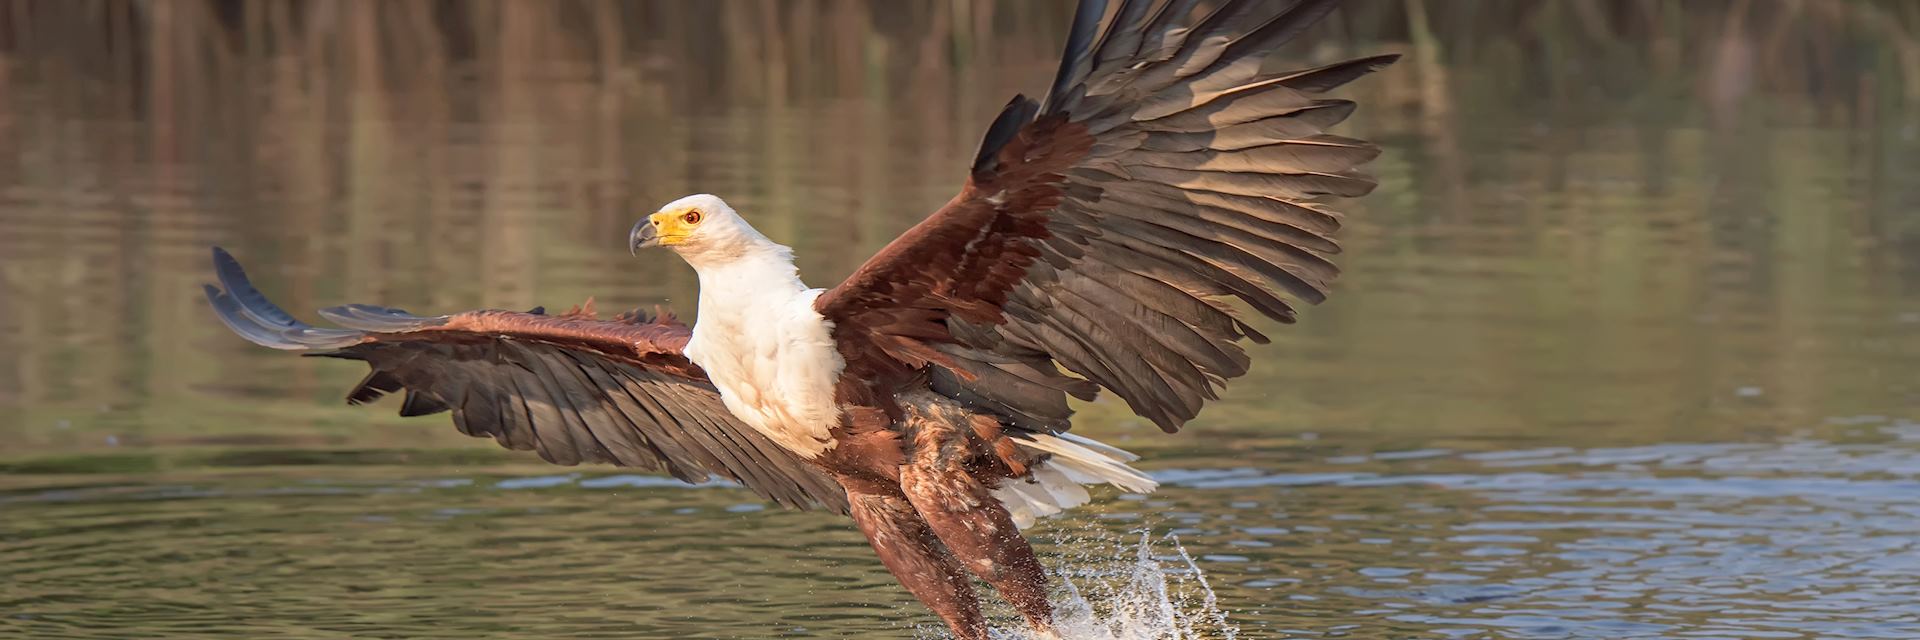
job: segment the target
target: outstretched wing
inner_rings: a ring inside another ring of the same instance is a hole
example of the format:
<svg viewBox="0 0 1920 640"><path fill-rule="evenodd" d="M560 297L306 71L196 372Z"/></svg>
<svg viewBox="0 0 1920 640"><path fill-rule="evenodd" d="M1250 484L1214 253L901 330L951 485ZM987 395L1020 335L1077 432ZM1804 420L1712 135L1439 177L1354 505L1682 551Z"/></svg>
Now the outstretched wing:
<svg viewBox="0 0 1920 640"><path fill-rule="evenodd" d="M1234 298L1278 322L1294 321L1293 301L1319 303L1338 271L1331 261L1340 220L1324 203L1371 192L1376 181L1355 169L1379 153L1371 143L1324 132L1350 115L1355 103L1321 95L1393 61L1396 56L1362 58L1304 70L1270 70L1265 63L1270 53L1331 11L1336 0L1228 0L1196 19L1196 0L1123 0L1102 29L1105 0L1081 0L1055 83L1043 104L1017 96L991 125L960 195L886 247L816 305L832 322L848 367L841 393L850 402L884 403L886 391L929 364L936 390L1002 414L1023 428L1056 431L1067 428L1067 395L1091 398L1094 384L1117 393L1136 412L1171 432L1192 418L1225 380L1245 374L1250 360L1236 342L1267 339L1235 316L1226 302Z"/></svg>
<svg viewBox="0 0 1920 640"><path fill-rule="evenodd" d="M222 289L209 285L205 291L220 319L234 332L255 344L319 356L366 361L372 372L348 393L349 403L364 404L392 392L404 392L401 416L450 412L459 431L473 437L490 437L509 449L533 451L554 464L605 463L665 472L686 482L702 482L716 475L738 482L767 499L798 509L817 504L845 514L845 493L836 483L732 417L703 372L680 353L691 333L683 323L634 314L609 321L594 319L591 308L560 315L484 310L428 318L369 304L322 309L319 314L345 329L317 328L300 322L267 300L248 280L237 261L217 247L212 254Z"/></svg>

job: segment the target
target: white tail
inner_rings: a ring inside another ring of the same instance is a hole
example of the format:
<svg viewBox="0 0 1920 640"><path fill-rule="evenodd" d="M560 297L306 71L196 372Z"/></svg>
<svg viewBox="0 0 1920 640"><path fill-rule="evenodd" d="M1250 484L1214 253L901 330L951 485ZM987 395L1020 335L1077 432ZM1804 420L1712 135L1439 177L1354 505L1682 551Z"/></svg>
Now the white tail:
<svg viewBox="0 0 1920 640"><path fill-rule="evenodd" d="M1158 482L1125 463L1139 458L1134 454L1094 440L1070 434L1031 433L1014 436L1019 445L1035 451L1051 454L1050 458L1036 466L1027 478L1006 481L993 493L1009 511L1018 527L1026 529L1038 518L1053 515L1088 502L1091 498L1083 485L1105 483L1133 493L1148 493L1157 488Z"/></svg>

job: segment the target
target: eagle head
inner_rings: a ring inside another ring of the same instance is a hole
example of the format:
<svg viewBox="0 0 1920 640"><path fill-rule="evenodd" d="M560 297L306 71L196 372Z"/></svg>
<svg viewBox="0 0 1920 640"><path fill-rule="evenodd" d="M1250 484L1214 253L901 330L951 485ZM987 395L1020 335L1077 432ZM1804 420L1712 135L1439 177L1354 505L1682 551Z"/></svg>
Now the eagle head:
<svg viewBox="0 0 1920 640"><path fill-rule="evenodd" d="M723 253L766 242L766 238L751 227L729 206L720 198L709 194L695 194L675 200L637 222L630 232L630 250L637 254L639 248L667 247L686 256L690 253Z"/></svg>

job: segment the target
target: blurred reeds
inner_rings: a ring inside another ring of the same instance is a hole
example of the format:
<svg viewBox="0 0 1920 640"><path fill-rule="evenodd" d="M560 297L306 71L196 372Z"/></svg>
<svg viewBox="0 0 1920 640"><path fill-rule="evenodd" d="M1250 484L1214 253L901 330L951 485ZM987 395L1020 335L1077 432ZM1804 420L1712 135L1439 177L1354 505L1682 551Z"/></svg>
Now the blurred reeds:
<svg viewBox="0 0 1920 640"><path fill-rule="evenodd" d="M1011 94L1043 86L1073 7L1060 1L898 2L883 0L495 0L0 0L0 352L0 406L23 408L17 441L63 447L84 441L45 428L63 419L157 443L199 442L275 420L327 443L358 434L367 414L268 401L291 396L332 403L348 373L253 351L219 333L196 298L207 243L235 245L291 309L354 301L405 301L424 310L566 304L591 294L617 305L671 301L690 314L692 283L683 269L637 273L615 240L644 208L696 189L724 193L774 236L797 245L810 282L826 286L951 193L982 126ZM1408 52L1409 60L1347 92L1366 106L1345 131L1385 142L1381 193L1352 209L1351 293L1281 337L1280 352L1354 348L1313 356L1356 369L1328 380L1378 379L1443 407L1386 404L1439 421L1508 423L1713 411L1695 401L1748 379L1787 390L1780 402L1804 418L1845 400L1884 403L1905 389L1845 371L1878 347L1835 334L1824 311L1838 303L1872 311L1920 291L1920 189L1911 184L1920 98L1920 3L1907 0L1354 0L1289 55L1315 61L1382 51ZM1583 397L1580 384L1509 407L1459 407L1582 360L1648 380L1604 398ZM1274 366L1244 389L1286 388L1272 402L1308 407L1304 419L1350 419L1368 403ZM1477 377L1438 383L1404 365L1469 368ZM391 443L445 443L435 429L379 435ZM1734 327L1671 325L1699 317L1733 318ZM208 409L208 401L258 396L243 409ZM1877 341L1892 319L1846 330ZM1743 336L1715 352L1721 331Z"/></svg>

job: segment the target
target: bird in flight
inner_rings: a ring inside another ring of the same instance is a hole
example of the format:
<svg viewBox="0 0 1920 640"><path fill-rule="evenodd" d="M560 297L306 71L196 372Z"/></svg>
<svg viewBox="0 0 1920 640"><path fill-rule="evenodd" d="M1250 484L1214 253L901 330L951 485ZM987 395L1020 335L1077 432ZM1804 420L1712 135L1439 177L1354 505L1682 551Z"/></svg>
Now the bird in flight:
<svg viewBox="0 0 1920 640"><path fill-rule="evenodd" d="M770 240L718 196L679 198L638 221L628 238L631 250L659 247L677 254L699 274L698 316L691 328L664 314L631 313L600 320L589 305L562 314L484 310L428 317L380 306L353 304L318 311L339 329L306 325L266 300L227 252L213 250L219 287L205 287L216 314L233 331L258 345L367 362L372 372L348 393L353 404L403 392L402 416L450 413L458 430L563 465L597 462L662 471L687 482L725 476L775 503L848 514L895 577L964 640L989 637L970 575L992 585L1040 634L1053 628L1046 572L1020 531L1035 520L1088 502L1087 485L1108 484L1133 493L1156 488L1125 451L1070 433L1070 397L1089 401L1104 389L1167 432L1177 431L1250 363L1241 341L1267 342L1238 309L1290 324L1296 303L1320 303L1336 273L1338 215L1328 204L1371 192L1376 181L1356 169L1379 154L1375 144L1329 133L1356 105L1324 94L1395 60L1388 54L1303 69L1270 69L1272 53L1330 12L1338 0L1118 0L1081 0L1049 93L1041 101L1015 96L988 128L960 192L832 289L810 288L799 279L789 248Z"/></svg>

